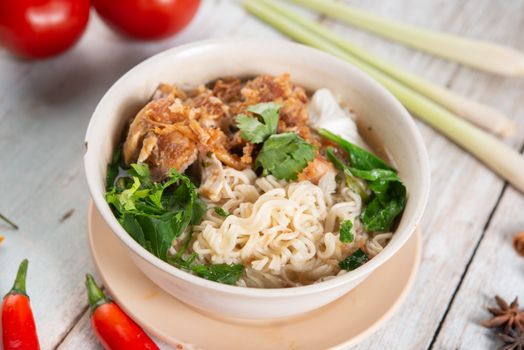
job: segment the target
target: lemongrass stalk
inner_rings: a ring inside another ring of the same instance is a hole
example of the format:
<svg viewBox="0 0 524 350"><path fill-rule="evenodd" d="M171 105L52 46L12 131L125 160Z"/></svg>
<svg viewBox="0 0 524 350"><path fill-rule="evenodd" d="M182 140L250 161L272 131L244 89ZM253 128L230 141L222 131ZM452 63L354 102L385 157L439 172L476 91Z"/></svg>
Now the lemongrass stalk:
<svg viewBox="0 0 524 350"><path fill-rule="evenodd" d="M428 52L432 54L489 72L509 76L524 76L524 54L514 49L489 42L465 38L415 26L388 19L348 5L330 0L290 0L296 3L311 8L325 15L342 21L378 35L395 40L409 46Z"/></svg>
<svg viewBox="0 0 524 350"><path fill-rule="evenodd" d="M309 30L341 47L349 53L372 65L424 95L484 129L504 137L509 137L515 132L516 126L514 122L497 110L486 105L474 101L406 71L399 67L379 58L328 29L313 21L305 18L283 7L280 7L280 13L298 23Z"/></svg>
<svg viewBox="0 0 524 350"><path fill-rule="evenodd" d="M402 84L375 68L353 57L340 48L283 15L281 11L286 10L271 0L246 0L243 5L247 10L278 30L295 40L332 54L360 68L379 82L401 101L407 109L470 152L523 193L524 191L524 158L520 154L491 135L477 128L431 100Z"/></svg>

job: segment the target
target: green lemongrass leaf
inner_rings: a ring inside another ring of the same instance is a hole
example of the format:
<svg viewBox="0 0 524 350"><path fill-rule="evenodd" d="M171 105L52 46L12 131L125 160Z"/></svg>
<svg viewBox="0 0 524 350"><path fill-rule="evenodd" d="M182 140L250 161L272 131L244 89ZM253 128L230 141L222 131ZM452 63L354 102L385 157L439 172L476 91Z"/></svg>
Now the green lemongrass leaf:
<svg viewBox="0 0 524 350"><path fill-rule="evenodd" d="M294 20L299 19L301 24L316 34L335 44L365 62L377 68L413 89L484 129L505 137L511 136L516 131L516 124L501 112L487 105L478 102L416 75L380 58L360 47L354 44L345 37L317 23L289 12ZM335 4L331 1L317 0L292 0L298 3L312 7L331 16L343 16L338 18L343 20L351 17L342 15L333 8L346 8L348 5ZM358 11L352 7L349 12ZM409 32L416 35L420 32Z"/></svg>
<svg viewBox="0 0 524 350"><path fill-rule="evenodd" d="M368 31L439 56L490 72L500 74L512 76L524 74L524 54L497 44L483 41L465 38L412 25L389 19L352 6L331 0L291 0L294 2L311 8L327 16L332 17Z"/></svg>

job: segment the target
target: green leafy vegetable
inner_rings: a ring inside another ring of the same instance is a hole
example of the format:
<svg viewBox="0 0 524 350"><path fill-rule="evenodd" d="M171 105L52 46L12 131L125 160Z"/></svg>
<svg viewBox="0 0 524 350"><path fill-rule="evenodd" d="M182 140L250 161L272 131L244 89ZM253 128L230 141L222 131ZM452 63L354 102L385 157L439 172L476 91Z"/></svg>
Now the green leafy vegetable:
<svg viewBox="0 0 524 350"><path fill-rule="evenodd" d="M214 264L212 265L196 265L191 267L192 271L197 275L206 279L218 282L232 285L236 283L241 276L244 270L243 266L239 264Z"/></svg>
<svg viewBox="0 0 524 350"><path fill-rule="evenodd" d="M347 152L350 161L351 167L362 170L385 169L394 170L385 163L385 162L373 154L349 142L337 135L336 135L325 129L319 129L318 131L321 136L338 144L343 150Z"/></svg>
<svg viewBox="0 0 524 350"><path fill-rule="evenodd" d="M349 243L353 242L354 238L354 235L352 231L353 225L352 221L348 220L344 220L340 225L340 232L339 237L340 241L345 243Z"/></svg>
<svg viewBox="0 0 524 350"><path fill-rule="evenodd" d="M375 232L384 232L389 231L396 217L401 214L406 204L406 187L400 182L388 182L379 185L384 188L381 193L375 192L375 197L371 200L363 211L361 217L362 222L367 230Z"/></svg>
<svg viewBox="0 0 524 350"><path fill-rule="evenodd" d="M368 201L369 195L368 191L364 182L360 180L355 176L354 176L349 167L340 160L335 156L332 148L328 148L326 152L327 152L327 158L334 164L336 168L344 173L345 178L347 186L353 190L354 192L358 193L364 202Z"/></svg>
<svg viewBox="0 0 524 350"><path fill-rule="evenodd" d="M106 190L108 190L115 185L115 181L119 173L120 166L122 161L122 148L119 147L114 153L111 162L108 167L106 177Z"/></svg>
<svg viewBox="0 0 524 350"><path fill-rule="evenodd" d="M174 239L183 233L189 225L200 222L205 210L205 204L199 199L194 185L189 178L173 170L169 173L169 178L164 183L155 183L151 181L149 167L145 164L133 164L126 174L121 176L122 182L118 177L113 178L113 184L121 183L122 187L108 184L111 188L106 194L106 200L112 207L120 223L135 240L160 259L167 261L168 251Z"/></svg>
<svg viewBox="0 0 524 350"><path fill-rule="evenodd" d="M271 135L265 142L256 160L256 168L262 167L264 176L271 174L279 179L296 180L297 176L315 157L315 147L304 140L294 132L284 133Z"/></svg>
<svg viewBox="0 0 524 350"><path fill-rule="evenodd" d="M172 255L168 256L167 262L176 267L181 268L187 270L191 270L191 266L196 258L198 254L193 253L188 257L184 259L184 255L192 239L192 230L188 235L177 253L173 257Z"/></svg>
<svg viewBox="0 0 524 350"><path fill-rule="evenodd" d="M262 143L271 135L276 133L278 124L280 105L275 103L261 103L248 107L248 111L259 117L257 118L242 114L237 116L236 119L237 125L241 132L241 137L247 141L254 143ZM262 119L263 123L259 120Z"/></svg>
<svg viewBox="0 0 524 350"><path fill-rule="evenodd" d="M174 256L167 254L174 240L178 237L191 225L199 224L207 208L205 203L198 197L195 186L188 177L172 170L166 182L158 183L152 181L149 167L145 164L132 164L126 172L117 166L121 161L115 161L109 165L107 181L109 190L106 194L106 199L113 209L120 223L133 239L157 257L175 266L192 272L201 277L222 283L235 284L242 274L244 269L242 265L233 264L203 265L195 265L196 253L184 258L184 256L193 234L189 233L178 253Z"/></svg>
<svg viewBox="0 0 524 350"><path fill-rule="evenodd" d="M406 189L398 176L397 172L383 161L371 153L359 147L324 129L320 129L319 132L322 136L336 143L347 152L350 160L349 165L344 164L341 160L336 157L331 149L327 150L328 159L333 162L338 169L344 172L348 186L360 194L363 199L367 204L362 213L361 220L364 227L367 231L376 232L384 232L389 231L394 223L397 216L402 213L406 204ZM365 180L368 188L372 194L370 198L367 190L361 186L362 184L357 178Z"/></svg>
<svg viewBox="0 0 524 350"><path fill-rule="evenodd" d="M172 257L168 257L168 262L175 266L192 272L196 275L216 282L234 285L244 272L244 267L239 264L215 264L207 265L199 264L193 265L194 261L197 257L196 253L191 254L187 259L183 257L192 238L192 234L189 234L186 240L176 255Z"/></svg>
<svg viewBox="0 0 524 350"><path fill-rule="evenodd" d="M228 216L232 214L228 212L227 211L220 207L215 207L214 210L216 214L223 217L227 217Z"/></svg>
<svg viewBox="0 0 524 350"><path fill-rule="evenodd" d="M351 255L345 258L344 260L339 263L340 268L345 270L350 271L354 270L362 265L368 261L369 259L367 255L362 249L359 249L356 251Z"/></svg>

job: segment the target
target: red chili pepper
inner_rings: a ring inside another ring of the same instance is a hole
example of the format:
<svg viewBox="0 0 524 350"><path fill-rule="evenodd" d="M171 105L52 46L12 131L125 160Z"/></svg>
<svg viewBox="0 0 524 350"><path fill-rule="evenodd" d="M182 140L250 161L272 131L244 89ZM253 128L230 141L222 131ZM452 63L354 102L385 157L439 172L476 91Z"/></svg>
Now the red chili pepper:
<svg viewBox="0 0 524 350"><path fill-rule="evenodd" d="M96 335L106 350L139 350L144 349L151 350L160 349L140 327L103 293L90 274L86 274L86 285L89 303L91 308L91 322Z"/></svg>
<svg viewBox="0 0 524 350"><path fill-rule="evenodd" d="M40 348L34 320L30 304L29 298L26 292L25 284L28 265L28 260L24 259L20 265L13 287L9 293L4 297L2 305L2 341L4 350L39 350Z"/></svg>

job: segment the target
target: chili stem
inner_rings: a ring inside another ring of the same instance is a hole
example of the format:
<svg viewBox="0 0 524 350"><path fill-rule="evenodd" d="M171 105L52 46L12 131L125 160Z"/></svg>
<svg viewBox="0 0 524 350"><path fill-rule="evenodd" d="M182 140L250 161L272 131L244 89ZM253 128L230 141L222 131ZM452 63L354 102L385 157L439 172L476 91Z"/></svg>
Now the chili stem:
<svg viewBox="0 0 524 350"><path fill-rule="evenodd" d="M109 300L104 293L99 287L96 283L92 275L86 273L86 279L85 283L88 295L88 299L91 310L91 312L94 312L96 308L110 301Z"/></svg>
<svg viewBox="0 0 524 350"><path fill-rule="evenodd" d="M22 294L27 296L26 289L26 280L28 265L28 260L24 259L21 263L18 270L16 278L14 284L12 288L7 295L12 294Z"/></svg>

